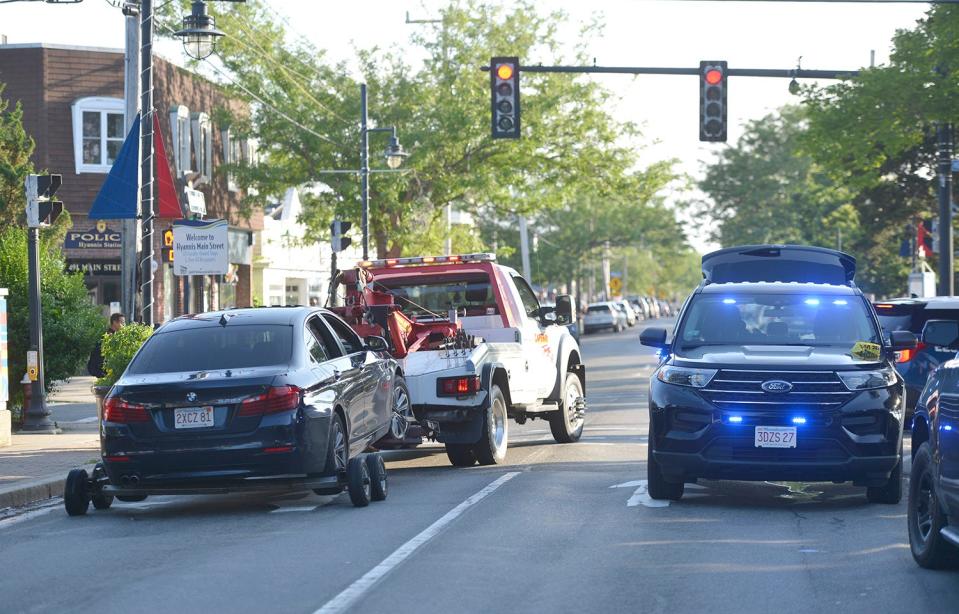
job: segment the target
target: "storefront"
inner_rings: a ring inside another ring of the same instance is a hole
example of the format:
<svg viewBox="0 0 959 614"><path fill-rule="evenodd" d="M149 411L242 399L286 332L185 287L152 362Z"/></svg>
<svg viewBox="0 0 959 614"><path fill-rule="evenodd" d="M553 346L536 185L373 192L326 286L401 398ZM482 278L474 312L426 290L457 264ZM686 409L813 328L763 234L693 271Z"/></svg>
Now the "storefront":
<svg viewBox="0 0 959 614"><path fill-rule="evenodd" d="M66 234L63 245L63 252L68 272L82 272L92 302L100 306L105 316L109 314L110 304L119 302L121 298L120 254L122 235L119 222L115 224L101 220L96 222L77 217L77 225Z"/></svg>

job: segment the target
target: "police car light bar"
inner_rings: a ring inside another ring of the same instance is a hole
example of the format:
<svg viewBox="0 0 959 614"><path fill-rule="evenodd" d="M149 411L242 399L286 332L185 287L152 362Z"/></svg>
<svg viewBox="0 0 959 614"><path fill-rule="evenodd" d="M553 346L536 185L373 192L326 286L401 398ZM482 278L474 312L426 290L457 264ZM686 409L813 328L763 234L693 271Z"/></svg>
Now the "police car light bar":
<svg viewBox="0 0 959 614"><path fill-rule="evenodd" d="M494 253L475 253L471 254L442 256L413 257L381 259L369 261L359 261L358 266L362 268L379 268L401 266L458 263L487 262L493 262L497 259Z"/></svg>

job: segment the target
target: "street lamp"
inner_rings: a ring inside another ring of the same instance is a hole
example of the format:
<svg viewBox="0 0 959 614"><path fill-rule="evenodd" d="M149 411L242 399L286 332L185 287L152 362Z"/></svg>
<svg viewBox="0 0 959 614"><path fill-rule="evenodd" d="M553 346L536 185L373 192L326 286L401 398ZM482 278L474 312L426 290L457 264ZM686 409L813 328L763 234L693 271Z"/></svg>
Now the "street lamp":
<svg viewBox="0 0 959 614"><path fill-rule="evenodd" d="M402 165L404 158L408 157L408 153L404 151L395 134L391 137L389 147L384 151L384 155L388 167L394 170L398 168Z"/></svg>
<svg viewBox="0 0 959 614"><path fill-rule="evenodd" d="M207 13L206 3L202 0L193 0L191 14L183 18L183 28L173 34L182 38L185 51L191 57L198 60L206 59L215 51L216 39L224 35L222 31L216 29L214 17Z"/></svg>

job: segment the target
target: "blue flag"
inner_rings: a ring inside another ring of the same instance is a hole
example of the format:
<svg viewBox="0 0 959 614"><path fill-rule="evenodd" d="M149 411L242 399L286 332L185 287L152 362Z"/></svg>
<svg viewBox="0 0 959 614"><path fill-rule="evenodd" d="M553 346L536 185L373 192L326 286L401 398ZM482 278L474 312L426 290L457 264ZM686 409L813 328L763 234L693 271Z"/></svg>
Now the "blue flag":
<svg viewBox="0 0 959 614"><path fill-rule="evenodd" d="M88 215L92 219L134 219L137 215L140 118L137 116L110 171L95 200Z"/></svg>

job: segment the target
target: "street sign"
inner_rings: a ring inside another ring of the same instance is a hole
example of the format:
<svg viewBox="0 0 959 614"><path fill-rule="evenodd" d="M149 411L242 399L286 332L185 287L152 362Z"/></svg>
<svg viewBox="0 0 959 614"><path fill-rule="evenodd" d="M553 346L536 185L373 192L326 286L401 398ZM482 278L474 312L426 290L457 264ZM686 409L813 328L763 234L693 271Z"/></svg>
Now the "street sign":
<svg viewBox="0 0 959 614"><path fill-rule="evenodd" d="M617 277L610 277L610 290L613 295L620 295L622 291L622 282L621 278Z"/></svg>
<svg viewBox="0 0 959 614"><path fill-rule="evenodd" d="M959 159L953 159L951 162L951 171L954 173L959 172Z"/></svg>
<svg viewBox="0 0 959 614"><path fill-rule="evenodd" d="M203 275L225 275L229 269L228 244L228 224L226 220L176 220L173 226L173 252L175 253L174 274L178 276Z"/></svg>
<svg viewBox="0 0 959 614"><path fill-rule="evenodd" d="M202 216L206 215L205 195L201 191L190 188L185 188L184 191L187 198L188 206L189 213Z"/></svg>

